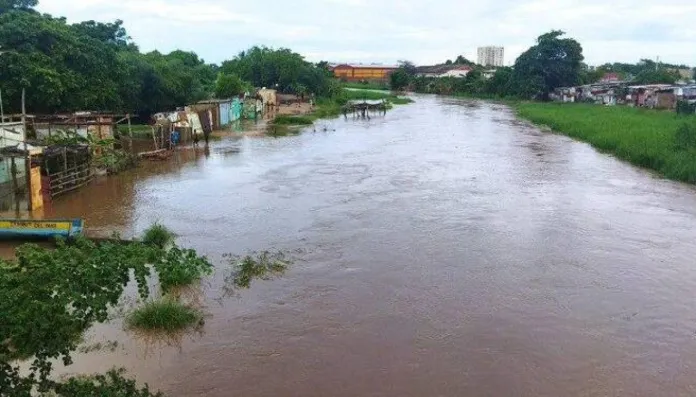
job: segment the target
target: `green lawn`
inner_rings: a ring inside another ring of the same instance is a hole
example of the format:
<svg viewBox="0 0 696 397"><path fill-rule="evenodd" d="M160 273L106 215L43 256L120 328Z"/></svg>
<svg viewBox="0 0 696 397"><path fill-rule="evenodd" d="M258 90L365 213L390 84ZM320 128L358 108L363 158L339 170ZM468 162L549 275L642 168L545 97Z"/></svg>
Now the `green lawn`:
<svg viewBox="0 0 696 397"><path fill-rule="evenodd" d="M384 90L388 90L391 88L387 82L346 82L342 84L345 88L362 89Z"/></svg>
<svg viewBox="0 0 696 397"><path fill-rule="evenodd" d="M390 103L399 105L402 104L408 104L414 101L409 98L405 97L401 97L392 93L388 91L362 90L345 90L348 100L380 100L384 99L390 102Z"/></svg>
<svg viewBox="0 0 696 397"><path fill-rule="evenodd" d="M696 116L679 116L672 112L617 106L611 107L581 104L535 103L523 102L516 106L519 116L538 124L545 125L556 131L589 143L600 150L610 153L633 164L655 170L668 178L692 183L696 183L696 149L692 144L686 147L677 144L675 137L678 129L687 123L693 126L688 134L696 135ZM687 137L686 141L693 141L693 137Z"/></svg>

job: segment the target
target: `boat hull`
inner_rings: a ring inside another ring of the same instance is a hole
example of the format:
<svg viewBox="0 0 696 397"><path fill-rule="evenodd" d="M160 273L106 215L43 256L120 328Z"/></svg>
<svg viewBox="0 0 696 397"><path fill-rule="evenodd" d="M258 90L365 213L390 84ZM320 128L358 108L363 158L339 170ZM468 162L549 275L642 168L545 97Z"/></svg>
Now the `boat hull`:
<svg viewBox="0 0 696 397"><path fill-rule="evenodd" d="M66 238L71 238L82 234L83 228L83 221L80 219L40 220L1 219L0 220L0 239L15 239L19 238L26 239L47 239L59 237Z"/></svg>

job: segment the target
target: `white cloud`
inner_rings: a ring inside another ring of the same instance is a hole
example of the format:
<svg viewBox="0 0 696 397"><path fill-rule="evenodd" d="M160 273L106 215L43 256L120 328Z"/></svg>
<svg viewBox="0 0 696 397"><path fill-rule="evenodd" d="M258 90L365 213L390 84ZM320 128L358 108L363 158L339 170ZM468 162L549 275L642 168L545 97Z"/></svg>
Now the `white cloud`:
<svg viewBox="0 0 696 397"><path fill-rule="evenodd" d="M254 44L291 48L314 60L396 63L400 58L422 63L439 62L462 54L475 59L476 47L483 45L502 45L506 47L506 63L510 63L541 34L553 29L562 29L583 44L587 63L594 64L615 61L636 61L641 58L659 56L667 62L696 64L696 31L691 19L696 12L696 2L689 0L662 0L657 3L651 0L501 0L490 2L467 0L441 0L435 3L418 0L277 0L234 2L219 0L199 0L195 2L180 0L72 0L67 8L64 0L40 0L39 10L68 18L71 22L91 19L103 21L122 19L130 34L143 50L171 51L178 48L195 51L209 61L219 62Z"/></svg>

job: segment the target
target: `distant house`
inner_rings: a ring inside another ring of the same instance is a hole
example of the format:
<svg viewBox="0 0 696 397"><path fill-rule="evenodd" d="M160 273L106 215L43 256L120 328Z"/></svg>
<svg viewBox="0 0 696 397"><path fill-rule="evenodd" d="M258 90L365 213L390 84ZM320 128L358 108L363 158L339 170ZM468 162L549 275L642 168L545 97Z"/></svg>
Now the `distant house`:
<svg viewBox="0 0 696 397"><path fill-rule="evenodd" d="M611 72L609 73L605 73L599 81L599 83L615 83L621 81L621 80L620 76L616 73Z"/></svg>
<svg viewBox="0 0 696 397"><path fill-rule="evenodd" d="M442 65L424 66L417 67L417 77L434 78L443 78L447 77L464 78L474 69L468 65L452 65L440 64Z"/></svg>
<svg viewBox="0 0 696 397"><path fill-rule="evenodd" d="M483 71L482 74L485 79L490 79L494 76L497 71L496 69L489 69Z"/></svg>
<svg viewBox="0 0 696 397"><path fill-rule="evenodd" d="M387 80L392 72L398 68L397 66L376 65L344 64L333 66L332 72L333 71L335 77L347 81L383 81Z"/></svg>
<svg viewBox="0 0 696 397"><path fill-rule="evenodd" d="M468 66L459 66L438 75L438 77L450 77L463 78L467 76L473 69L472 67Z"/></svg>

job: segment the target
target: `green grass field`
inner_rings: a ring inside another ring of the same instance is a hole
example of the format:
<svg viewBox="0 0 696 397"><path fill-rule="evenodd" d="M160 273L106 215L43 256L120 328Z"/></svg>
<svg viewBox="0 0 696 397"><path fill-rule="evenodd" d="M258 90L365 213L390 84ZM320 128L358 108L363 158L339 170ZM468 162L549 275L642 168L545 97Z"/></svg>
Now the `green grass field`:
<svg viewBox="0 0 696 397"><path fill-rule="evenodd" d="M343 85L346 88L361 89L384 90L390 90L390 85L386 82L344 82Z"/></svg>
<svg viewBox="0 0 696 397"><path fill-rule="evenodd" d="M384 99L388 101L393 104L399 105L406 104L413 102L413 100L409 98L405 97L401 97L392 93L388 91L360 90L345 90L348 100L380 100Z"/></svg>
<svg viewBox="0 0 696 397"><path fill-rule="evenodd" d="M610 107L580 104L534 103L523 102L516 105L519 116L537 124L546 125L555 131L589 143L600 150L610 153L621 159L636 165L655 170L667 178L696 184L696 147L690 143L684 144L680 142L692 142L696 134L696 116L679 116L671 112L625 107ZM677 138L677 131L681 126L682 131ZM692 125L686 129L685 125Z"/></svg>

